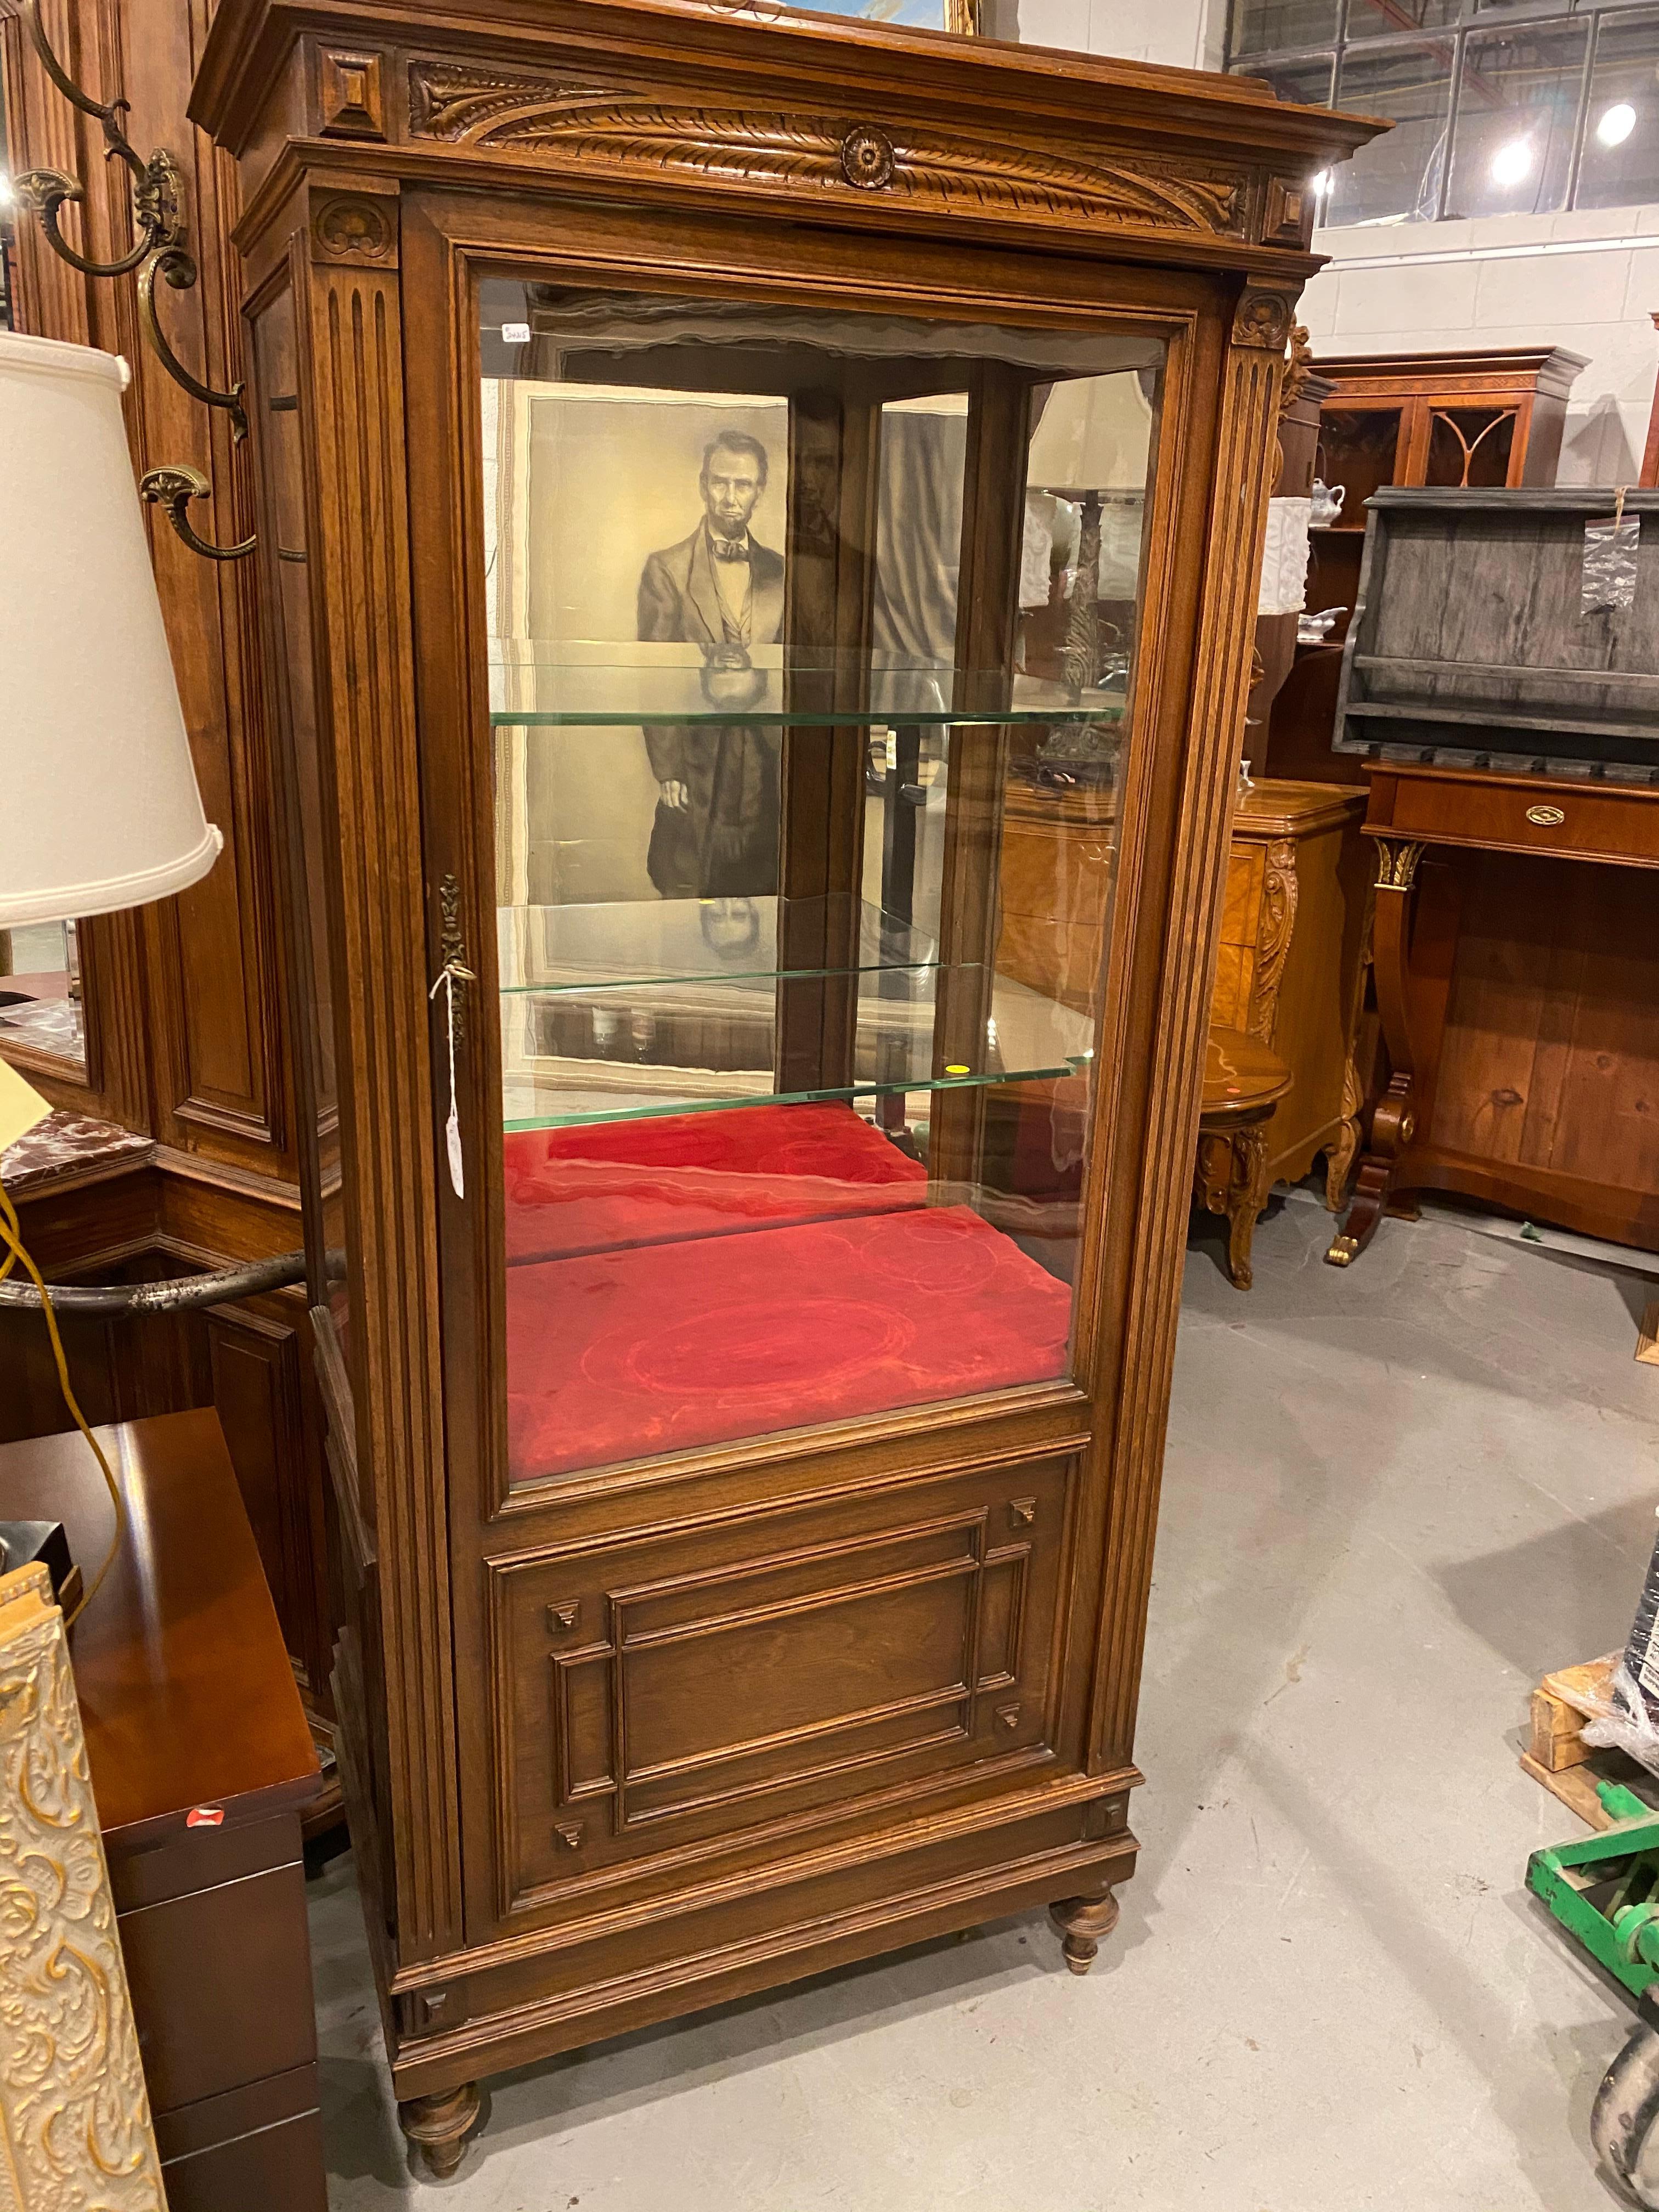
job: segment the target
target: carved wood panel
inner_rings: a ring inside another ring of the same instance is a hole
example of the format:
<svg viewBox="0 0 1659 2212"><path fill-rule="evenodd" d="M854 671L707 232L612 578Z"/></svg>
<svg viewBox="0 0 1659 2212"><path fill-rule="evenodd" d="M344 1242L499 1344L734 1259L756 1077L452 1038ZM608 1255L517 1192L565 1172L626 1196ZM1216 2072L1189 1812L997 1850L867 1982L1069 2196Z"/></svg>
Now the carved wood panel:
<svg viewBox="0 0 1659 2212"><path fill-rule="evenodd" d="M1060 152L830 115L813 115L657 97L617 82L416 59L408 71L411 136L468 149L519 154L550 164L599 165L634 175L675 175L817 197L878 192L914 208L1102 229L1242 237L1248 193L1243 171L1149 155L1120 164L1071 158Z"/></svg>
<svg viewBox="0 0 1659 2212"><path fill-rule="evenodd" d="M914 1790L965 1765L1045 1752L1052 1728L1050 1668L1073 1463L1059 1460L957 1478L927 1495L884 1496L858 1506L770 1513L735 1528L722 1524L568 1548L489 1568L508 1897L524 1905L544 1887L704 1840L734 1838L792 1814L892 1790Z"/></svg>
<svg viewBox="0 0 1659 2212"><path fill-rule="evenodd" d="M164 2212L165 2203L145 2083L63 1623L44 1568L28 1567L0 1579L0 1893L5 1897L4 1942L0 1948L0 2142L6 2148L7 2203L22 2212L94 2205L102 2212Z"/></svg>

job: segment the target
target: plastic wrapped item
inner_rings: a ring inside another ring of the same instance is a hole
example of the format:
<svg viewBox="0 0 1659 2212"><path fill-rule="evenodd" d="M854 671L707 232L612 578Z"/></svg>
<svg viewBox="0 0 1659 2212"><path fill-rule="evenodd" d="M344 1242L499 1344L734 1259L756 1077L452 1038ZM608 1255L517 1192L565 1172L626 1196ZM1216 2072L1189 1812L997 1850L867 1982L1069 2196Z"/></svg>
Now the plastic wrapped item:
<svg viewBox="0 0 1659 2212"><path fill-rule="evenodd" d="M1656 1542L1624 1653L1612 1677L1610 1708L1589 1719L1582 1733L1585 1741L1599 1747L1616 1747L1627 1753L1651 1771L1659 1775L1659 1542Z"/></svg>
<svg viewBox="0 0 1659 2212"><path fill-rule="evenodd" d="M1306 497L1273 497L1268 505L1262 569L1257 612L1264 617L1301 613L1304 606L1310 552L1310 500Z"/></svg>
<svg viewBox="0 0 1659 2212"><path fill-rule="evenodd" d="M1613 517L1592 519L1585 522L1582 583L1582 612L1626 611L1634 604L1640 528L1639 516L1625 514L1625 493L1620 490Z"/></svg>

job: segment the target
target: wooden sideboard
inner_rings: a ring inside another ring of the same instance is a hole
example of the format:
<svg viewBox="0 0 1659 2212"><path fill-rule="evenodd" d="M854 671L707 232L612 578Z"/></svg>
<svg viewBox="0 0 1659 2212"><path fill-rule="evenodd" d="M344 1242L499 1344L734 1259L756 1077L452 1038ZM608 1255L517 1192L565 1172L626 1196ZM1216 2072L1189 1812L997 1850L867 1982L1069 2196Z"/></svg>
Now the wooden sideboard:
<svg viewBox="0 0 1659 2212"><path fill-rule="evenodd" d="M1374 768L1364 829L1376 850L1375 982L1393 1078L1376 1107L1348 1219L1328 1256L1342 1266L1363 1250L1389 1202L1413 1190L1455 1191L1575 1231L1646 1249L1659 1249L1659 789L1420 766Z"/></svg>
<svg viewBox="0 0 1659 2212"><path fill-rule="evenodd" d="M169 2208L178 2212L326 2212L300 1821L319 1785L317 1760L217 1419L205 1410L104 1427L97 1432L122 1488L128 1522L115 1562L70 1635L76 1686ZM15 1516L60 1520L89 1583L109 1546L114 1517L100 1470L78 1433L0 1446L0 1497Z"/></svg>

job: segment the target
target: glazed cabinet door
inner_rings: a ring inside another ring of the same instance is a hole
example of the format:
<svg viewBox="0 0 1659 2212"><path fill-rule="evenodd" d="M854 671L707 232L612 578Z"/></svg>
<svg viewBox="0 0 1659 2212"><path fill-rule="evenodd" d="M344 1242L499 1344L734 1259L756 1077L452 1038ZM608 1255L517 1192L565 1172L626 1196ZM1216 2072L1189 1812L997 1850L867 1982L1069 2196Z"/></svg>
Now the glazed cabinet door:
<svg viewBox="0 0 1659 2212"><path fill-rule="evenodd" d="M1215 416L1200 372L1222 359L1230 305L1206 279L1148 279L1001 327L952 313L949 256L881 245L830 307L803 305L780 243L711 221L676 234L687 268L647 285L625 219L574 216L517 255L468 251L470 209L405 209L402 235L409 415L454 446L411 460L410 501L424 784L449 1527L468 1937L555 1923L791 1856L1003 1792L1088 1786L1085 1705L1109 1548L1101 1367L1113 1326L1107 1260L1134 1228L1133 1157L1109 1158L1103 1133L1145 1082L1160 927L1137 930L1121 860L1177 798L1149 733L1183 730L1197 573L1152 520L1179 501L1202 527ZM1193 448L1170 442L1172 405L1198 424Z"/></svg>

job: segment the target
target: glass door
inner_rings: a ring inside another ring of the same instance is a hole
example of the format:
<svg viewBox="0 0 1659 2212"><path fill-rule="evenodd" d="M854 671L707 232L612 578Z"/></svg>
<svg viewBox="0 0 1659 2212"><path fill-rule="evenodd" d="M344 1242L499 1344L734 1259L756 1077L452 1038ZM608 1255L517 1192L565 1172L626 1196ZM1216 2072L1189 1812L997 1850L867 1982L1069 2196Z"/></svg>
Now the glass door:
<svg viewBox="0 0 1659 2212"><path fill-rule="evenodd" d="M648 1459L1063 1379L1071 1370L1081 1203L1142 569L1142 526L1159 408L1162 343L1129 333L1067 336L494 281L482 286L482 415L496 884L507 1462L514 1486L552 1486Z"/></svg>

